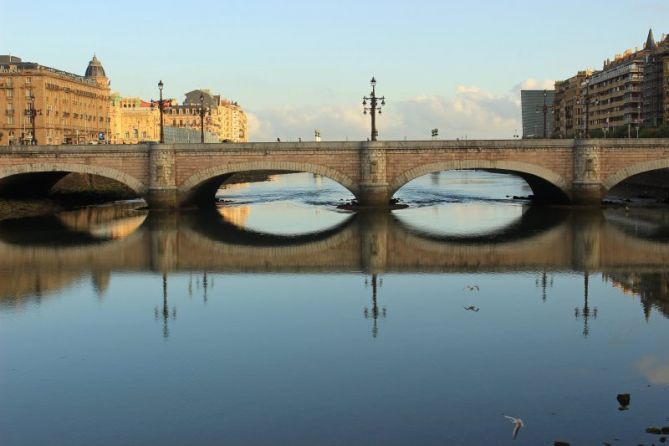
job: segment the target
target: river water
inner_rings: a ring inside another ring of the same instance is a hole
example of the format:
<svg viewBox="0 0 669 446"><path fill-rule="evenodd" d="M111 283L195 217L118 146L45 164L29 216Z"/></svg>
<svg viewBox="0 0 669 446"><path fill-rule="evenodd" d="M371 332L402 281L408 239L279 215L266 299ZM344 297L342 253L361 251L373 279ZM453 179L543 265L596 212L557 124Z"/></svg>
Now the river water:
<svg viewBox="0 0 669 446"><path fill-rule="evenodd" d="M229 185L219 191L219 207L209 212L145 212L130 203L66 212L54 216L0 222L0 444L5 445L422 445L551 445L557 440L575 445L660 443L662 436L645 432L648 427L669 425L669 214L661 209L613 208L598 210L529 207L521 198L531 192L517 177L481 172L443 172L416 179L396 194L408 208L387 212L352 212L336 208L352 196L330 180L308 174L279 175L260 183ZM630 404L622 409L616 395L630 393ZM514 423L505 415L524 421L513 439Z"/></svg>

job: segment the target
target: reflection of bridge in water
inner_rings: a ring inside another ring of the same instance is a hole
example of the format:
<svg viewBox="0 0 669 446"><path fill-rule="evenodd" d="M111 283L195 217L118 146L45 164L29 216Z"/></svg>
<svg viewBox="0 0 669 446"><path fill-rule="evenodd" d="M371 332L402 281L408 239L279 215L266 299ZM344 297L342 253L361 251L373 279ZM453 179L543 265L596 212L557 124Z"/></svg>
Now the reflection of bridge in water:
<svg viewBox="0 0 669 446"><path fill-rule="evenodd" d="M398 222L391 213L359 213L339 226L322 232L292 237L253 233L225 222L219 214L155 212L147 214L128 214L127 210L112 218L107 226L97 218L54 217L38 220L44 238L35 237L35 228L29 227L25 237L20 234L25 222L18 227L10 222L0 223L0 271L2 296L35 294L62 287L83 275L91 275L97 287L104 288L111 273L127 271L148 272L193 272L197 271L262 273L269 272L317 273L322 272L362 272L368 274L419 272L423 273L545 271L630 272L645 273L669 271L669 244L635 235L624 227L624 214L607 216L599 210L575 211L530 208L521 219L493 234L469 238L442 237L414 232ZM129 228L138 228L128 235Z"/></svg>

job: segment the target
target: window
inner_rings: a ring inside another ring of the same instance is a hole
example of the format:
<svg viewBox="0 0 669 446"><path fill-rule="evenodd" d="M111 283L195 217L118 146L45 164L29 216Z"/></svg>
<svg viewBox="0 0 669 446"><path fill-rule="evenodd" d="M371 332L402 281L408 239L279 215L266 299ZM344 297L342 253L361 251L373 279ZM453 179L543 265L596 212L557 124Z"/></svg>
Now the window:
<svg viewBox="0 0 669 446"><path fill-rule="evenodd" d="M31 82L31 77L26 77L26 84L30 84Z"/></svg>
<svg viewBox="0 0 669 446"><path fill-rule="evenodd" d="M13 125L14 123L14 117L12 115L8 115L7 118L7 124L9 125Z"/></svg>
<svg viewBox="0 0 669 446"><path fill-rule="evenodd" d="M6 97L8 98L12 98L13 96L13 90L9 89L7 90L6 91Z"/></svg>

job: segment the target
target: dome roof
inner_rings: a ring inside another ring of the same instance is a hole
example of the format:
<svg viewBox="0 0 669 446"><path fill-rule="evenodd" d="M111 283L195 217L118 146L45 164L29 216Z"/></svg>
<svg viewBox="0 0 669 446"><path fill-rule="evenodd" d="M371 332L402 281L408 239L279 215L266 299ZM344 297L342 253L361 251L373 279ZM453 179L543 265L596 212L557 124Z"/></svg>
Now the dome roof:
<svg viewBox="0 0 669 446"><path fill-rule="evenodd" d="M93 78L98 77L106 77L105 71L100 62L95 55L94 55L92 60L89 63L85 73L85 77L89 77Z"/></svg>

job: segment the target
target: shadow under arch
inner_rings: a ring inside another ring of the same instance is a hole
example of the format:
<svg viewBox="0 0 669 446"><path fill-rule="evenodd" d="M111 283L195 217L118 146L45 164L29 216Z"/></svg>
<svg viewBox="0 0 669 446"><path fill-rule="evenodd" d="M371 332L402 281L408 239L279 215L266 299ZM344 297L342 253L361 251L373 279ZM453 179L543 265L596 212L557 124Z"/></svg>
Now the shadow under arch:
<svg viewBox="0 0 669 446"><path fill-rule="evenodd" d="M667 159L662 159L643 162L632 165L619 170L616 172L606 177L602 182L602 186L604 189L604 194L608 193L615 186L634 176L656 170L665 169L669 168L669 158ZM669 186L669 181L667 181L667 186Z"/></svg>
<svg viewBox="0 0 669 446"><path fill-rule="evenodd" d="M143 197L148 189L142 182L131 176L115 169L81 164L41 163L31 163L31 164L7 167L0 169L0 195L7 197L41 197L46 196L56 183L70 173L90 174L108 178L116 181L126 186L139 196Z"/></svg>
<svg viewBox="0 0 669 446"><path fill-rule="evenodd" d="M230 165L216 166L202 170L189 178L179 186L178 193L180 204L185 205L212 206L215 202L215 193L226 178L235 173L256 171L293 172L302 172L320 175L328 178L336 182L345 188L355 196L357 195L358 186L352 179L336 170L328 167L309 163L276 161L239 163Z"/></svg>
<svg viewBox="0 0 669 446"><path fill-rule="evenodd" d="M570 210L558 207L541 208L530 206L520 216L507 224L491 232L469 235L456 235L440 234L415 228L393 215L394 225L409 233L424 239L437 243L441 242L451 244L474 245L505 244L532 238L563 224L568 220L571 214Z"/></svg>
<svg viewBox="0 0 669 446"><path fill-rule="evenodd" d="M180 218L184 226L211 241L243 246L256 247L273 247L298 246L325 241L353 226L357 215L352 215L339 224L321 231L307 233L293 236L264 233L242 228L227 221L219 214L215 208L208 208L195 212L181 213Z"/></svg>
<svg viewBox="0 0 669 446"><path fill-rule="evenodd" d="M389 183L390 196L394 195L402 186L415 179L433 172L456 170L482 170L497 173L513 174L519 176L525 180L533 191L533 202L539 204L566 204L570 202L570 196L568 182L558 174L546 168L529 163L510 161L466 160L462 161L448 161L422 165L408 170L396 176L394 180Z"/></svg>

